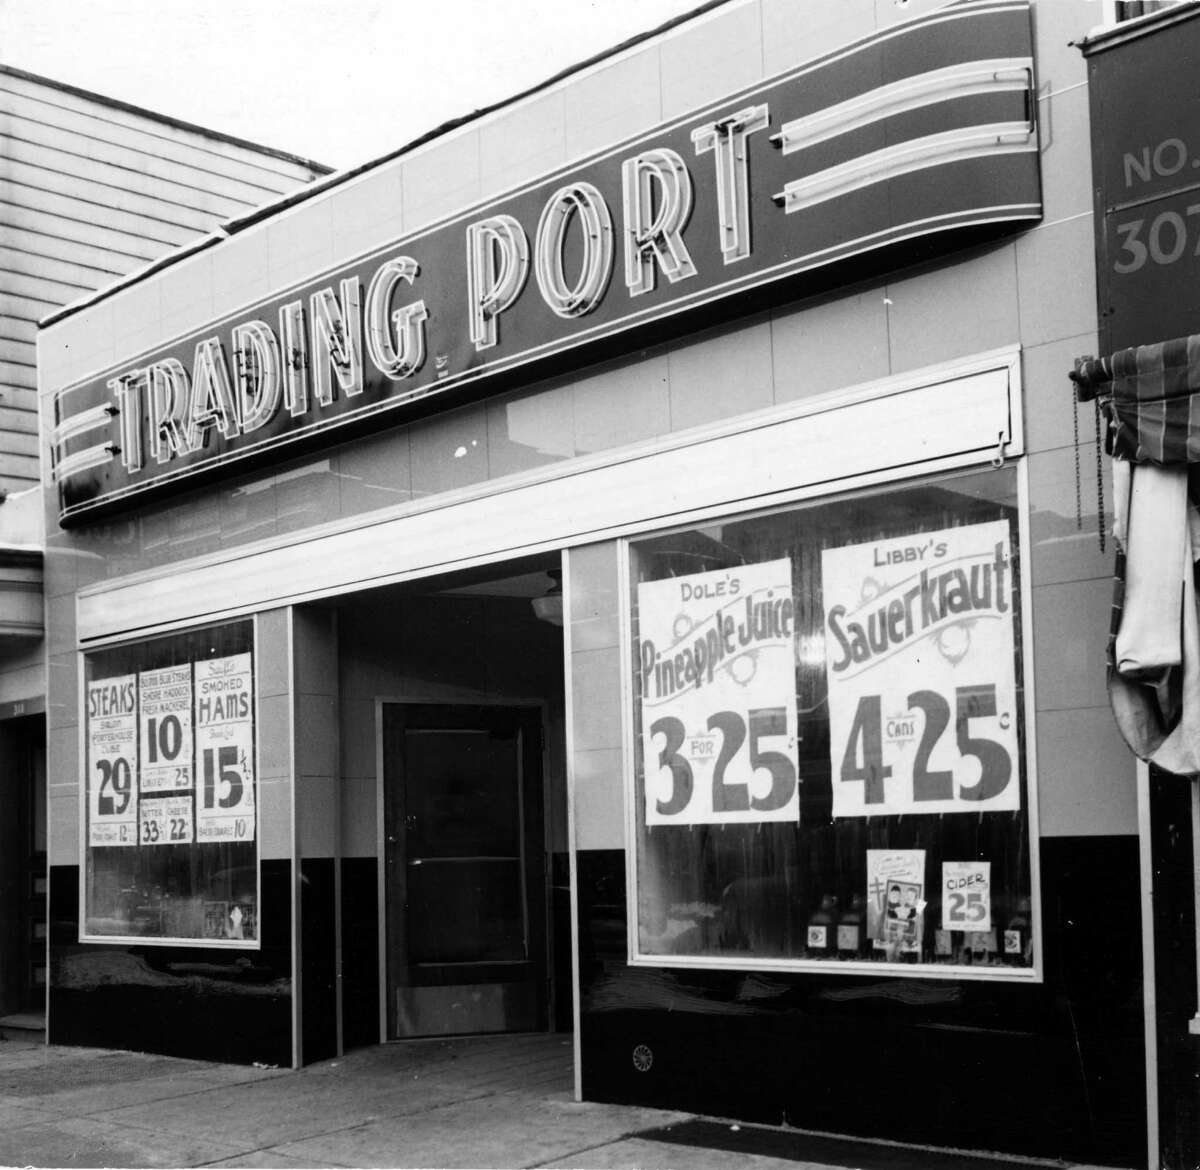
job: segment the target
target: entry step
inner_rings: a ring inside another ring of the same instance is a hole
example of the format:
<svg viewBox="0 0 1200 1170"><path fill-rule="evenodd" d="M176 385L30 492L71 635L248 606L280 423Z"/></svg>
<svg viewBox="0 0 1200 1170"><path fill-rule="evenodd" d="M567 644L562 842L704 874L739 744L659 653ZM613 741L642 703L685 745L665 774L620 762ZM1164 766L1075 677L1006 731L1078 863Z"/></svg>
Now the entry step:
<svg viewBox="0 0 1200 1170"><path fill-rule="evenodd" d="M45 1014L33 1012L22 1012L0 1017L0 1038L14 1040L34 1040L41 1041L45 1039Z"/></svg>

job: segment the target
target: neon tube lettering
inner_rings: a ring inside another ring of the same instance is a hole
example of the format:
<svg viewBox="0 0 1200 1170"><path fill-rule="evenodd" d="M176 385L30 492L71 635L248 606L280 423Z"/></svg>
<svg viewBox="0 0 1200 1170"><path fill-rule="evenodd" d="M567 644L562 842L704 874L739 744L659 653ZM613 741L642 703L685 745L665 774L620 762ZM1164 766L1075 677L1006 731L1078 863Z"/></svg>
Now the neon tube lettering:
<svg viewBox="0 0 1200 1170"><path fill-rule="evenodd" d="M613 228L610 212L600 192L592 184L580 182L562 187L551 196L544 207L537 230L535 250L535 274L543 299L556 315L568 319L584 316L598 306L607 288L613 269ZM580 274L573 287L568 285L564 269L564 249L566 232L572 221L578 222L582 234L583 254Z"/></svg>
<svg viewBox="0 0 1200 1170"><path fill-rule="evenodd" d="M514 217L504 214L491 217L468 226L466 235L469 324L469 337L478 352L498 344L498 316L511 306L524 288L529 271L529 244L523 228Z"/></svg>
<svg viewBox="0 0 1200 1170"><path fill-rule="evenodd" d="M148 405L150 452L158 464L168 463L173 456L185 454L190 450L187 428L187 412L191 397L190 377L182 364L173 357L154 362L148 369L149 386Z"/></svg>
<svg viewBox="0 0 1200 1170"><path fill-rule="evenodd" d="M361 344L362 326L359 282L353 277L341 280L340 304L330 288L318 290L310 297L311 317L312 386L315 400L323 406L331 406L334 396L334 379L342 393L349 398L363 392L362 348Z"/></svg>
<svg viewBox="0 0 1200 1170"><path fill-rule="evenodd" d="M397 287L403 281L411 285L420 271L418 263L407 255L387 260L374 274L367 291L365 309L367 351L374 365L388 378L397 381L414 375L425 362L426 348L424 323L429 316L424 300L418 300L388 313Z"/></svg>
<svg viewBox="0 0 1200 1170"><path fill-rule="evenodd" d="M267 424L277 412L282 398L282 384L279 345L271 328L262 320L255 320L234 326L231 335L236 371L235 375L237 407L242 433L249 433Z"/></svg>
<svg viewBox="0 0 1200 1170"><path fill-rule="evenodd" d="M625 282L632 297L654 290L656 267L660 268L671 284L695 276L696 270L681 236L690 216L693 200L692 181L682 158L673 150L660 147L623 161L622 167L625 238Z"/></svg>
<svg viewBox="0 0 1200 1170"><path fill-rule="evenodd" d="M742 109L723 119L694 129L690 134L697 155L713 151L716 174L720 243L724 263L729 264L749 257L751 253L751 236L747 139L750 134L766 128L769 123L768 105L763 104Z"/></svg>

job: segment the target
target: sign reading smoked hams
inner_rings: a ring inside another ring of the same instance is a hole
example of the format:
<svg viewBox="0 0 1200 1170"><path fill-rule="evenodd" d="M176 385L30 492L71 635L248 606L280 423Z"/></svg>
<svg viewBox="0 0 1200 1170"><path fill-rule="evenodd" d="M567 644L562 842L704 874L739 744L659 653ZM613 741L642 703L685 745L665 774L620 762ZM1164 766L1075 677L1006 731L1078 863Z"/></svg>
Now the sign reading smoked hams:
<svg viewBox="0 0 1200 1170"><path fill-rule="evenodd" d="M255 799L253 673L250 653L195 662L196 749L198 766L196 841L252 841L255 833Z"/></svg>

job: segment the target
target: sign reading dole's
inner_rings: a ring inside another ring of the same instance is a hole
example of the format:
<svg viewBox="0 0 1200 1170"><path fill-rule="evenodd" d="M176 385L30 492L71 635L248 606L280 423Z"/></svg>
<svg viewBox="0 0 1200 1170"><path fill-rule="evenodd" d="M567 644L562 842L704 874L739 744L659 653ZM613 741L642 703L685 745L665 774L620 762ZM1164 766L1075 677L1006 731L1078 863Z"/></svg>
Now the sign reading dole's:
<svg viewBox="0 0 1200 1170"><path fill-rule="evenodd" d="M920 259L1034 222L1041 214L1029 12L1026 0L966 0L874 34L454 217L420 228L391 245L285 290L55 393L52 446L62 523L103 512L133 498L342 439L413 415L413 403L521 369L526 380L692 327L683 315L734 296L755 307L748 294L803 296L912 261L919 244ZM337 188L327 195L337 215Z"/></svg>
<svg viewBox="0 0 1200 1170"><path fill-rule="evenodd" d="M638 584L639 656L646 819L648 824L726 823L799 820L794 638L795 626L790 559L755 564Z"/></svg>

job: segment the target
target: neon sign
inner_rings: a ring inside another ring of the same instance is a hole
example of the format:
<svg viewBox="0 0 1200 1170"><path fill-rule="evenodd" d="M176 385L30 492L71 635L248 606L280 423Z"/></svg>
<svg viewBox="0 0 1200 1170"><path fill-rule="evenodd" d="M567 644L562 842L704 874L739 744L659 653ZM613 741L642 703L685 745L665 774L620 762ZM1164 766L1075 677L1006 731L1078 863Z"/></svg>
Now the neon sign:
<svg viewBox="0 0 1200 1170"><path fill-rule="evenodd" d="M439 223L259 302L56 394L52 448L63 524L214 474L230 473L411 417L413 403L478 383L537 377L688 328L695 309L730 299L731 312L763 303L745 296L755 290L783 299L811 295L853 275L854 280L1030 223L1041 216L1028 4L1023 0L968 0L874 35Z"/></svg>

